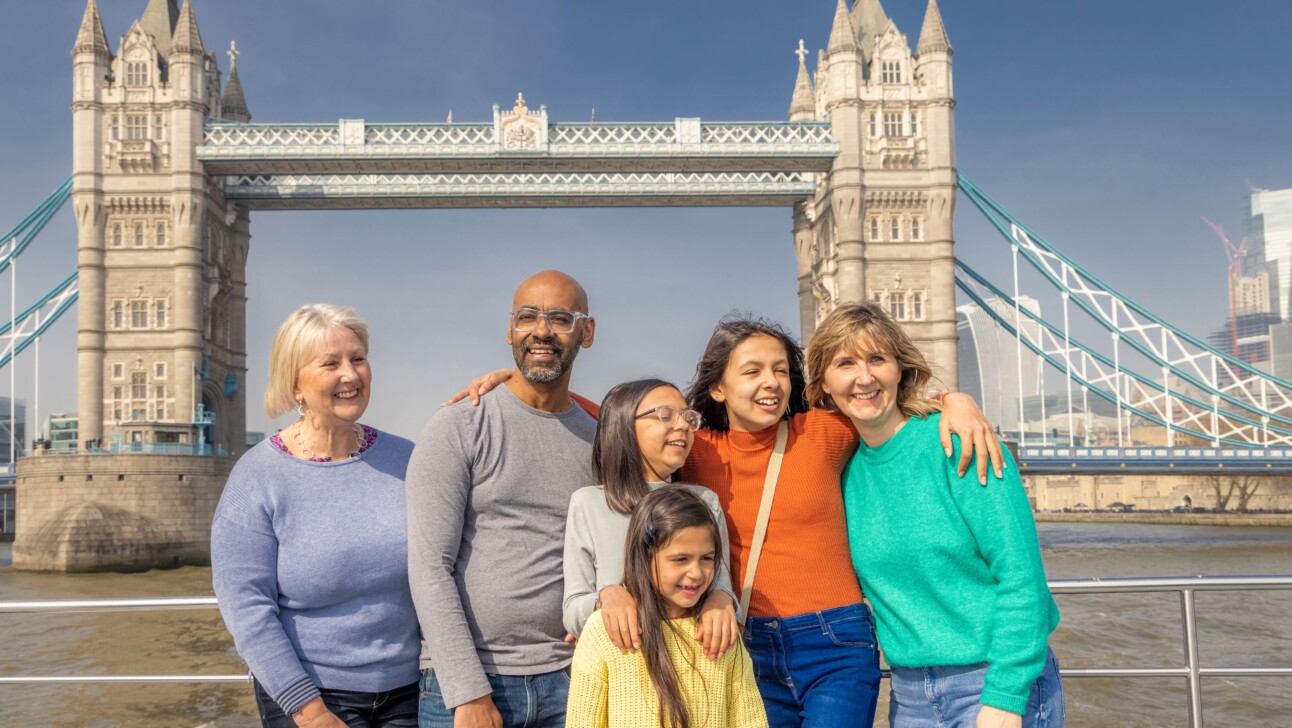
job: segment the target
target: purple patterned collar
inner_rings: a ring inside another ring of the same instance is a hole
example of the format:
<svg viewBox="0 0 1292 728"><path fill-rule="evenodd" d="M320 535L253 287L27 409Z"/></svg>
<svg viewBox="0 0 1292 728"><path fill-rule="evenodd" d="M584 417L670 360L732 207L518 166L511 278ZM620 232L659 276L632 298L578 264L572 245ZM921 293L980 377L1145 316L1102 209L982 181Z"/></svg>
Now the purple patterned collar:
<svg viewBox="0 0 1292 728"><path fill-rule="evenodd" d="M361 425L364 434L362 442L358 450L352 453L350 457L354 457L365 452L375 444L378 434L377 430L367 425ZM271 434L269 438L272 445L280 451L289 455L295 457L282 440L279 433ZM331 462L333 458L325 456L323 457L308 459L309 462Z"/></svg>

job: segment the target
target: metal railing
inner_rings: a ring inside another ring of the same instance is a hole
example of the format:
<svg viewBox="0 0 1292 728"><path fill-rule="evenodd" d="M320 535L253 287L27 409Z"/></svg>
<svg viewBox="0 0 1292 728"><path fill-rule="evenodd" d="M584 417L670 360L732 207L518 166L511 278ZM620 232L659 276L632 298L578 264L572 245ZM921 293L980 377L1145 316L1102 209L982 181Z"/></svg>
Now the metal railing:
<svg viewBox="0 0 1292 728"><path fill-rule="evenodd" d="M1203 722L1201 679L1205 677L1262 677L1277 676L1292 677L1292 666L1232 667L1205 667L1200 664L1195 594L1204 591L1292 590L1292 575L1272 575L1268 576L1223 576L1121 578L1051 580L1049 584L1052 594L1109 594L1175 592L1180 594L1183 632L1185 665L1174 667L1082 667L1061 669L1063 678L1137 678L1178 677L1186 679L1189 725L1193 728L1202 728Z"/></svg>
<svg viewBox="0 0 1292 728"><path fill-rule="evenodd" d="M1205 677L1292 677L1292 666L1204 666L1200 664L1195 594L1203 591L1292 590L1292 575L1264 576L1225 576L1110 578L1051 580L1049 586L1052 593L1058 595L1076 595L1175 592L1180 594L1185 662L1183 666L1137 667L1068 667L1061 670L1063 678L1185 678L1190 727L1202 728L1203 720L1201 679ZM111 599L39 601L0 601L0 614L30 613L56 613L209 609L217 607L216 597L183 597L177 598ZM250 675L155 675L109 676L0 676L0 684L91 683L232 683L249 681Z"/></svg>
<svg viewBox="0 0 1292 728"><path fill-rule="evenodd" d="M163 598L106 599L38 601L0 601L0 614L67 613L143 611L204 610L218 607L216 597L169 597ZM245 683L250 681L250 674L230 675L211 675L138 675L116 676L95 675L79 676L0 676L0 684L113 683Z"/></svg>

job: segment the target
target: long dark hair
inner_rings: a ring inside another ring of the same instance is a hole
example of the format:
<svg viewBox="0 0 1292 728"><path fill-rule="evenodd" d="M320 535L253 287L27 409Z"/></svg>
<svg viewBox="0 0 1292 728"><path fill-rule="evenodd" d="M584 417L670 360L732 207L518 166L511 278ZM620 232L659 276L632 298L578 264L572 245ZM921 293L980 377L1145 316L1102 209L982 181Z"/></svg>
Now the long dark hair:
<svg viewBox="0 0 1292 728"><path fill-rule="evenodd" d="M649 674L659 696L661 725L673 728L690 728L691 716L680 689L677 671L669 655L665 630L671 630L682 640L694 640L669 620L664 598L655 587L655 555L679 530L697 526L706 528L712 536L715 556L714 573L719 569L724 557L718 524L709 508L699 497L682 485L668 485L650 492L640 500L629 521L624 566L624 586L638 604L642 654ZM702 605L712 588L712 578L696 605Z"/></svg>
<svg viewBox="0 0 1292 728"><path fill-rule="evenodd" d="M638 407L649 393L660 387L677 389L675 385L659 379L648 378L623 383L612 388L602 400L592 452L592 465L595 478L604 488L608 506L615 512L626 514L631 513L636 505L651 490L644 479L640 449L636 434L636 415Z"/></svg>
<svg viewBox="0 0 1292 728"><path fill-rule="evenodd" d="M730 429L725 404L713 400L710 390L721 383L729 360L735 348L752 336L765 335L778 340L786 351L789 368L791 390L788 394L786 419L810 409L805 394L804 354L798 342L781 326L768 320L745 315L726 317L717 324L696 369L694 380L686 394L689 407L699 412L710 429L724 431Z"/></svg>

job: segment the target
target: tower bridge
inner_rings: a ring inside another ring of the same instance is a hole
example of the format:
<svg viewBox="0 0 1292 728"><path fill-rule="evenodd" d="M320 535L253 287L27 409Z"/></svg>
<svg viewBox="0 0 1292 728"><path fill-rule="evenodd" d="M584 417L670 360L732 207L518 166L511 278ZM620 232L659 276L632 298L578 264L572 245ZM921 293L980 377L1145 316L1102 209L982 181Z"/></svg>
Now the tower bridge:
<svg viewBox="0 0 1292 728"><path fill-rule="evenodd" d="M75 301L78 333L77 416L81 448L69 455L25 458L18 469L20 537L13 557L18 568L77 569L181 563L203 559L214 505L246 431L246 263L254 212L292 209L670 206L784 206L791 213L802 336L806 341L819 320L842 302L876 301L901 322L950 388L957 385L956 290L977 301L994 296L993 318L1033 356L1066 377L1069 426L1066 444L1040 433L1037 467L1048 457L1097 457L1076 436L1074 411L1089 412L1092 397L1116 407L1118 447L1134 445L1131 427L1149 424L1165 432L1166 454L1140 453L1139 466L1158 456L1165 470L1175 447L1210 445L1224 465L1226 448L1261 447L1263 462L1275 463L1292 441L1292 386L1214 351L1112 291L1015 218L955 169L953 50L936 0L930 0L914 46L875 0L837 1L828 43L809 71L808 50L799 42L797 73L785 121L722 121L694 118L625 123L568 123L523 98L493 107L491 122L382 124L354 118L325 124L255 123L242 87L236 45L230 44L227 78L199 30L194 0L151 0L114 48L109 45L96 0L88 0L72 51L74 151L71 179L8 236L14 257L64 200L70 200L78 231L77 273L12 322L9 358L48 327ZM966 199L999 229L1016 258L1041 270L1066 301L1062 323L1024 321L1016 276L1013 292L955 260L953 222L958 199ZM1068 301L1112 332L1112 352L1076 341L1068 325ZM1160 370L1145 374L1123 364L1120 347L1131 347ZM1020 410L1018 432L1026 441L1028 425Z"/></svg>

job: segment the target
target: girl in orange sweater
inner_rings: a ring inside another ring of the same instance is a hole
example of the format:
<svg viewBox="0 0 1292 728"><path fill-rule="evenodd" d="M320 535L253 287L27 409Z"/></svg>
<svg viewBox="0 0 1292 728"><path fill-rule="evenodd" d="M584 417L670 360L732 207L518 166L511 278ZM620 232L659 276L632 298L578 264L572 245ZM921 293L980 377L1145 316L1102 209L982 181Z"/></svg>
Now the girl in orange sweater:
<svg viewBox="0 0 1292 728"><path fill-rule="evenodd" d="M746 617L745 642L753 658L758 685L771 726L869 726L873 723L880 673L873 621L852 568L840 483L841 470L857 448L858 436L850 421L836 413L807 408L802 348L781 328L763 321L729 320L716 326L687 395L689 406L702 414L710 429L699 431L681 479L715 490L726 517L730 542L732 582L738 590L743 583L765 480L780 422L787 419L788 439ZM943 423L981 451L992 449L992 462L1000 463L999 448L977 406L961 394L948 403ZM950 444L949 434L942 432L943 444Z"/></svg>

